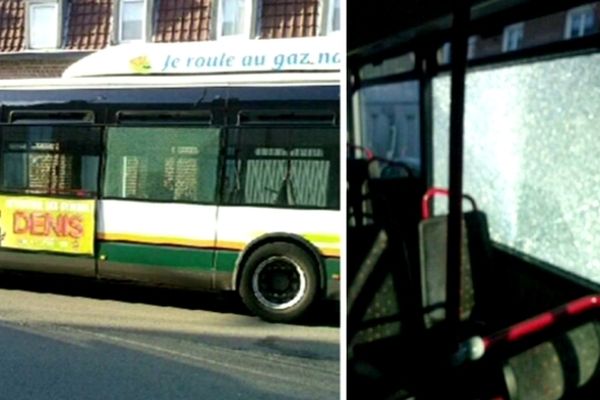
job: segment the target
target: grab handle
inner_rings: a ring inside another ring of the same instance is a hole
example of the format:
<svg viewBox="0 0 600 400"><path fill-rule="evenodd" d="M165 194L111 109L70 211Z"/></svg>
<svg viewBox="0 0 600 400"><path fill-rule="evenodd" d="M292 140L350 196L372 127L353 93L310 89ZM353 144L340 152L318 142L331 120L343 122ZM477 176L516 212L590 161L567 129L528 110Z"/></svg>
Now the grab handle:
<svg viewBox="0 0 600 400"><path fill-rule="evenodd" d="M429 205L429 200L436 195L440 195L449 196L449 190L443 188L433 187L425 191L427 192L423 195L422 202L422 217L424 220L429 219L431 215L431 211ZM470 202L472 206L473 210L477 210L477 206L475 200L471 196L467 194L461 195Z"/></svg>

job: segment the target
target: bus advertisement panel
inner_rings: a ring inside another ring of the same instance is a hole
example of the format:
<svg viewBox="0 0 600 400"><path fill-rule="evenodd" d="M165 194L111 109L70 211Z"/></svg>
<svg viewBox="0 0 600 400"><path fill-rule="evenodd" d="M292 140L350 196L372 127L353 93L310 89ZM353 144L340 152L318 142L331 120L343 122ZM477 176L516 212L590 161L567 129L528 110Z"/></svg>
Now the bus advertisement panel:
<svg viewBox="0 0 600 400"><path fill-rule="evenodd" d="M94 240L95 228L94 224L95 206L95 200L73 200L39 197L0 196L0 242L2 247L24 250L48 251L62 253L94 255Z"/></svg>

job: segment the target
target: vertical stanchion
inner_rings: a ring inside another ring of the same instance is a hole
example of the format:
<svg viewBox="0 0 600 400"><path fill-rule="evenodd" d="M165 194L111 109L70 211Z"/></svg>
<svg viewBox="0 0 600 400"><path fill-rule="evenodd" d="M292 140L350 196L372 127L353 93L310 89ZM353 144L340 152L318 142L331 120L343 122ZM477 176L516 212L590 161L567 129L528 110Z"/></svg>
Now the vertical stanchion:
<svg viewBox="0 0 600 400"><path fill-rule="evenodd" d="M449 171L449 208L447 250L447 261L446 314L449 330L448 338L452 347L457 345L457 332L460 321L460 296L461 278L462 202L463 180L463 162L465 81L467 58L468 29L470 14L469 1L463 0L454 2L451 48L451 97L450 120Z"/></svg>

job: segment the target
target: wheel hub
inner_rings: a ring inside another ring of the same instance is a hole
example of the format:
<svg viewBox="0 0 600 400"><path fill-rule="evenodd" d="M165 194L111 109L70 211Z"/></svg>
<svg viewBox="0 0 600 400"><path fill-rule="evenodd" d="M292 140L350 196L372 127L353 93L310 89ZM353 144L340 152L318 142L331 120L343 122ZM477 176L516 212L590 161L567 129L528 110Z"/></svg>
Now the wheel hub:
<svg viewBox="0 0 600 400"><path fill-rule="evenodd" d="M298 265L291 260L283 257L275 257L263 261L256 270L253 281L253 288L256 296L263 305L276 309L283 309L288 308L298 303L302 298L306 289L306 279L302 270Z"/></svg>

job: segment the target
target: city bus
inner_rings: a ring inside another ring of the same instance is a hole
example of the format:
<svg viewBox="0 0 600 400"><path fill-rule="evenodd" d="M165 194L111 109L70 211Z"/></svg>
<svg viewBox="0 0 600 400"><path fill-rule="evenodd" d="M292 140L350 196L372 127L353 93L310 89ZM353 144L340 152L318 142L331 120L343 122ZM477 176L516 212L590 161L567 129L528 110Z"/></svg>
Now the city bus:
<svg viewBox="0 0 600 400"><path fill-rule="evenodd" d="M348 132L347 343L348 399L362 398L366 387L371 399L596 399L600 392L600 229L599 140L600 114L600 3L588 1L475 0L454 2L422 0L401 2L384 1L370 7L348 2Z"/></svg>
<svg viewBox="0 0 600 400"><path fill-rule="evenodd" d="M316 41L293 39L250 44L242 50L212 43L123 45L99 51L70 66L61 78L5 81L0 84L0 269L62 274L111 281L124 281L208 291L237 291L250 311L268 321L290 322L306 316L323 299L339 299L340 263L340 119L339 52ZM311 57L311 65L299 65L304 56Z"/></svg>

